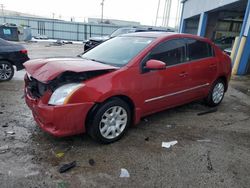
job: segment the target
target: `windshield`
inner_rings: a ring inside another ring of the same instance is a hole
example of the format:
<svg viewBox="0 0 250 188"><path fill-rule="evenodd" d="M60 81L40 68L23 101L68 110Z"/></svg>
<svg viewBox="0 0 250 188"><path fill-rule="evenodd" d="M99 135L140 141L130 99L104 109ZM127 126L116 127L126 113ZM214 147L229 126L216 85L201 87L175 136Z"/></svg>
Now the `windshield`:
<svg viewBox="0 0 250 188"><path fill-rule="evenodd" d="M115 66L121 67L125 65L134 57L153 41L153 38L133 37L117 37L109 40L99 45L85 53L81 56L82 58L100 62L103 63Z"/></svg>
<svg viewBox="0 0 250 188"><path fill-rule="evenodd" d="M112 38L122 34L130 33L135 31L135 29L129 28L122 28L118 29L111 34L110 37Z"/></svg>

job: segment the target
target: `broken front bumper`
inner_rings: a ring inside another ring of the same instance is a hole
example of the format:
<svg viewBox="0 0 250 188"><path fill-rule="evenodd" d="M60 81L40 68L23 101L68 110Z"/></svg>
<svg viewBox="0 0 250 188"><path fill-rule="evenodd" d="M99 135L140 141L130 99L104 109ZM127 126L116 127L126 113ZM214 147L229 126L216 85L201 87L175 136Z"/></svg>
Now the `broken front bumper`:
<svg viewBox="0 0 250 188"><path fill-rule="evenodd" d="M55 106L48 105L45 101L50 97L44 96L39 99L35 99L29 95L27 89L25 89L25 100L27 104L32 111L33 116L38 125L45 131L55 136L60 137L74 135L86 132L85 123L86 117L89 111L94 104L90 102L83 103L69 104L65 105Z"/></svg>

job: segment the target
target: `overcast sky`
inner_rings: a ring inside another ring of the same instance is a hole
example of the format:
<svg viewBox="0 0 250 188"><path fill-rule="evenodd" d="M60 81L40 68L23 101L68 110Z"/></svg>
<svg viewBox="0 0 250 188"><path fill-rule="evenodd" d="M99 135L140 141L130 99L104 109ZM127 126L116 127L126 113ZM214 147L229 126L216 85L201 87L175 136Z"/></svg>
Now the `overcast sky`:
<svg viewBox="0 0 250 188"><path fill-rule="evenodd" d="M44 16L52 18L52 13L55 13L55 18L59 18L60 15L62 19L68 20L72 17L74 17L76 21L83 21L90 17L101 18L101 0L39 0L0 0L0 4L4 4L4 8L8 10L12 10L27 13ZM158 0L104 0L104 18L113 19L117 19L133 21L137 21L145 25L154 25L156 17L157 8L158 4ZM173 0L170 17L170 26L174 27L175 23L177 7L177 0ZM160 13L161 18L163 14L164 0L161 0ZM157 25L160 25L162 22L160 17Z"/></svg>

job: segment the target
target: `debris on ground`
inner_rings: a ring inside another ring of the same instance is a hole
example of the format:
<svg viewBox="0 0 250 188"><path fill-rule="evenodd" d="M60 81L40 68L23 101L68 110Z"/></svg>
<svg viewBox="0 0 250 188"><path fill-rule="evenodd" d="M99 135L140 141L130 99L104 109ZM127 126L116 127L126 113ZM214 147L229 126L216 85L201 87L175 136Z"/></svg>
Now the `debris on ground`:
<svg viewBox="0 0 250 188"><path fill-rule="evenodd" d="M172 124L169 124L165 126L170 129L176 128L174 127L177 125Z"/></svg>
<svg viewBox="0 0 250 188"><path fill-rule="evenodd" d="M208 165L207 163L207 169L210 171L214 170L213 169L212 163L210 157L210 151L208 151L207 154L207 161Z"/></svg>
<svg viewBox="0 0 250 188"><path fill-rule="evenodd" d="M197 140L197 142L211 142L211 140L209 139L201 139Z"/></svg>
<svg viewBox="0 0 250 188"><path fill-rule="evenodd" d="M65 188L69 187L69 183L65 182L59 182L58 184L58 188Z"/></svg>
<svg viewBox="0 0 250 188"><path fill-rule="evenodd" d="M62 152L58 152L60 153L56 153L56 157L58 158L62 158L65 154Z"/></svg>
<svg viewBox="0 0 250 188"><path fill-rule="evenodd" d="M94 159L89 159L89 163L92 167L93 165L94 167L95 163Z"/></svg>
<svg viewBox="0 0 250 188"><path fill-rule="evenodd" d="M149 120L146 118L143 119L144 122L148 122Z"/></svg>
<svg viewBox="0 0 250 188"><path fill-rule="evenodd" d="M76 165L76 161L73 161L73 162L66 164L62 165L59 169L59 172L62 173L63 173L71 169L72 167L73 169Z"/></svg>
<svg viewBox="0 0 250 188"><path fill-rule="evenodd" d="M8 127L8 123L5 123L5 124L1 126L4 128Z"/></svg>
<svg viewBox="0 0 250 188"><path fill-rule="evenodd" d="M57 41L52 43L51 45L57 46L61 46L64 45L63 41L62 41L58 39Z"/></svg>
<svg viewBox="0 0 250 188"><path fill-rule="evenodd" d="M0 149L0 154L6 153L9 149L9 146L7 145L3 145L5 146L1 146Z"/></svg>
<svg viewBox="0 0 250 188"><path fill-rule="evenodd" d="M2 114L4 113L0 111L0 114Z"/></svg>
<svg viewBox="0 0 250 188"><path fill-rule="evenodd" d="M129 178L130 176L130 175L127 169L123 168L121 168L120 178Z"/></svg>
<svg viewBox="0 0 250 188"><path fill-rule="evenodd" d="M149 137L147 137L146 136L145 141L149 141Z"/></svg>
<svg viewBox="0 0 250 188"><path fill-rule="evenodd" d="M65 44L73 44L73 42L71 41L62 41L64 45Z"/></svg>
<svg viewBox="0 0 250 188"><path fill-rule="evenodd" d="M218 109L216 108L212 108L214 109L210 109L206 111L198 113L197 115L199 116L211 113L217 112Z"/></svg>
<svg viewBox="0 0 250 188"><path fill-rule="evenodd" d="M16 133L12 131L8 131L5 133L12 135L14 135Z"/></svg>
<svg viewBox="0 0 250 188"><path fill-rule="evenodd" d="M175 141L166 142L162 142L162 147L167 148L171 148L169 147L173 146L179 142L175 140Z"/></svg>
<svg viewBox="0 0 250 188"><path fill-rule="evenodd" d="M38 171L34 171L32 172L31 172L25 175L25 178L33 176L35 176L39 175L40 172Z"/></svg>

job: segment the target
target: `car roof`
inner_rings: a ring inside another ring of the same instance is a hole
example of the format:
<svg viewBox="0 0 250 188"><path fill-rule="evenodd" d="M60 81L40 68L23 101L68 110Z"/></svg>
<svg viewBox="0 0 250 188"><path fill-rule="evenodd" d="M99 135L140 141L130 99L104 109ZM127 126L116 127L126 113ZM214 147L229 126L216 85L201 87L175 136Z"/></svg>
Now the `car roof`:
<svg viewBox="0 0 250 188"><path fill-rule="evenodd" d="M210 40L206 38L197 36L198 35L187 34L171 32L160 32L154 31L152 32L138 32L125 34L119 35L121 36L138 37L142 37L155 38L159 39L162 38L171 37L175 37L179 38L177 37L190 38L210 42Z"/></svg>
<svg viewBox="0 0 250 188"><path fill-rule="evenodd" d="M164 37L175 34L177 33L164 32L152 31L147 32L143 31L144 32L140 32L130 33L120 35L122 36L127 36L142 37L148 37L153 38Z"/></svg>

